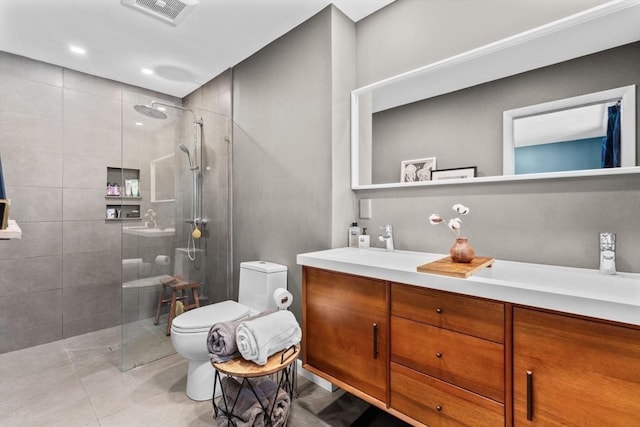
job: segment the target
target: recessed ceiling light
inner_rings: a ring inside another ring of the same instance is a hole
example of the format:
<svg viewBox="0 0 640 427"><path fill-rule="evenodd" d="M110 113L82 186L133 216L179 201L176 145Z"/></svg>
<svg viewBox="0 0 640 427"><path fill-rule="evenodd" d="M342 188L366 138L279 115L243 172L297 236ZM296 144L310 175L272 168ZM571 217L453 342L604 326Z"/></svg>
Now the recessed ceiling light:
<svg viewBox="0 0 640 427"><path fill-rule="evenodd" d="M83 55L87 54L86 53L86 51L84 48L77 46L73 45L69 45L69 50L76 54Z"/></svg>
<svg viewBox="0 0 640 427"><path fill-rule="evenodd" d="M136 122L135 125L138 126L143 126L143 123L141 122Z"/></svg>
<svg viewBox="0 0 640 427"><path fill-rule="evenodd" d="M159 106L158 105L157 110L162 111L166 111L166 108L161 106Z"/></svg>
<svg viewBox="0 0 640 427"><path fill-rule="evenodd" d="M142 68L141 71L143 74L150 75L154 74L154 71L150 69L146 68Z"/></svg>

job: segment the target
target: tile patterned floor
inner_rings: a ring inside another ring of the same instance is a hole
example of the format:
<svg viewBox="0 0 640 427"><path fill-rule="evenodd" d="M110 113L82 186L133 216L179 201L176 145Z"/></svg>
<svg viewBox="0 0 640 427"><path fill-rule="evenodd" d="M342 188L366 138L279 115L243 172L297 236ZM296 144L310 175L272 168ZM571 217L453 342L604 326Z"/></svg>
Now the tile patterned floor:
<svg viewBox="0 0 640 427"><path fill-rule="evenodd" d="M143 366L124 372L120 372L120 326L0 355L0 424L4 427L74 426L89 427L147 427L187 427L214 426L211 401L195 402L187 398L185 393L187 362L177 354ZM298 398L293 401L288 426L297 427L347 427L369 407L365 402L341 391L329 393L299 376L298 383Z"/></svg>

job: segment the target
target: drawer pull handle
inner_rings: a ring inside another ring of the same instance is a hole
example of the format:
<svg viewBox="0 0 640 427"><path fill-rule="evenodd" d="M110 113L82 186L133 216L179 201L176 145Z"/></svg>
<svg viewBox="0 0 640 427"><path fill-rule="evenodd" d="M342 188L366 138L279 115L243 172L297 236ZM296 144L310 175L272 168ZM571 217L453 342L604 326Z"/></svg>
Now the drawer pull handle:
<svg viewBox="0 0 640 427"><path fill-rule="evenodd" d="M441 411L442 410L442 406L441 405L437 405L436 408L437 411Z"/></svg>
<svg viewBox="0 0 640 427"><path fill-rule="evenodd" d="M441 314L443 311L439 306L436 310L436 313Z"/></svg>
<svg viewBox="0 0 640 427"><path fill-rule="evenodd" d="M373 359L377 359L378 355L378 327L377 323L373 323Z"/></svg>
<svg viewBox="0 0 640 427"><path fill-rule="evenodd" d="M438 352L437 351L436 356L437 358L441 358L442 357L442 353Z"/></svg>
<svg viewBox="0 0 640 427"><path fill-rule="evenodd" d="M530 369L526 373L526 406L527 420L532 422L533 418L533 373Z"/></svg>

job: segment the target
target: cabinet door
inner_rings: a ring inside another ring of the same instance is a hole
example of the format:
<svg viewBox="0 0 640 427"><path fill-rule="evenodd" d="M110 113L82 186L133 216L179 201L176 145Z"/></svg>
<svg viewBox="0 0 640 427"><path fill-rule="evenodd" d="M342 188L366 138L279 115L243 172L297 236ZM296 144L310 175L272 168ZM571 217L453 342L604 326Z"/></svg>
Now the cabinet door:
<svg viewBox="0 0 640 427"><path fill-rule="evenodd" d="M305 360L307 364L331 376L344 382L381 401L386 401L388 359L387 350L388 323L387 282L310 268L305 268L303 288L303 339L305 343Z"/></svg>
<svg viewBox="0 0 640 427"><path fill-rule="evenodd" d="M640 425L640 330L521 308L514 308L514 418L516 426L615 426L626 427Z"/></svg>

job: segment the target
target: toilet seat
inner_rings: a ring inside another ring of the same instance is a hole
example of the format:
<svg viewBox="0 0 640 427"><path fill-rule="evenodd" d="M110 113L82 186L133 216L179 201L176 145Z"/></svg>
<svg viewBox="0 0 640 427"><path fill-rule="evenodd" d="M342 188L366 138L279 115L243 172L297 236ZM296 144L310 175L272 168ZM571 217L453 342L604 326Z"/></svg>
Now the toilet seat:
<svg viewBox="0 0 640 427"><path fill-rule="evenodd" d="M221 302L190 310L174 318L171 327L172 333L191 334L206 332L216 323L220 322L235 321L251 315L251 309L248 307L231 300Z"/></svg>

